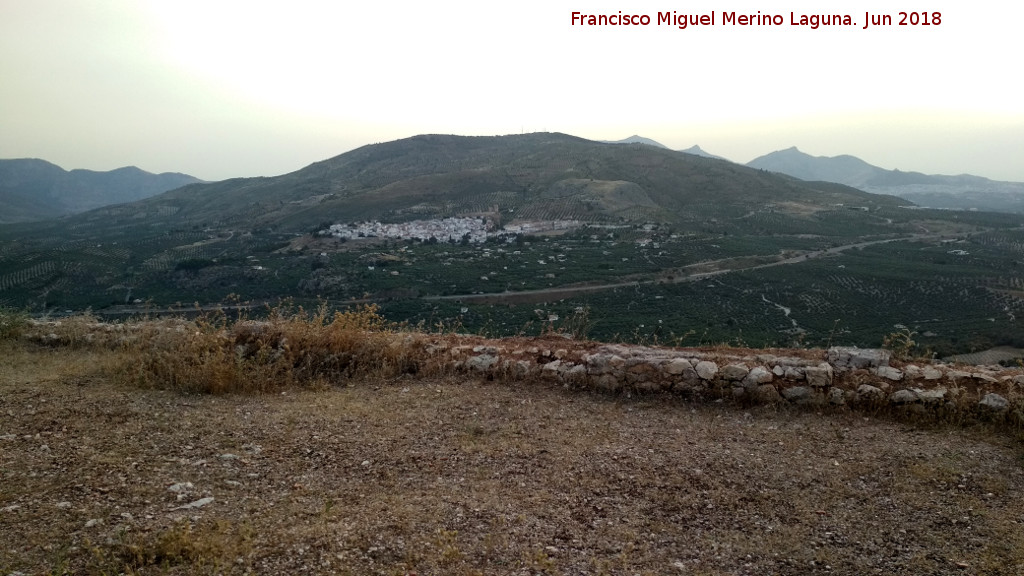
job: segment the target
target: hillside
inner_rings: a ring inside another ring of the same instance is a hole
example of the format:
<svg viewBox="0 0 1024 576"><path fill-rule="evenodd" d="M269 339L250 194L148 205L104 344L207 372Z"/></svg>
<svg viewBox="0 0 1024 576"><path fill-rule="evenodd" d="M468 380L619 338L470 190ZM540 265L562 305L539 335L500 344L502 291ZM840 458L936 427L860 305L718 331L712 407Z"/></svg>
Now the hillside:
<svg viewBox="0 0 1024 576"><path fill-rule="evenodd" d="M188 184L199 182L196 178L184 174L174 173L153 174L134 167L127 167L104 172L78 169L67 171L51 163L37 159L0 160L0 223L7 223L48 219L82 212L103 206L140 200Z"/></svg>
<svg viewBox="0 0 1024 576"><path fill-rule="evenodd" d="M504 220L532 215L541 219L564 218L598 222L636 221L687 222L744 213L752 208L776 207L781 212L799 212L844 203L894 207L898 200L838 187L825 187L784 178L728 163L644 145L610 145L559 134L529 134L497 137L471 137L427 135L363 147L279 177L240 179L189 186L131 205L97 211L77 219L74 223L102 222L105 226L113 217L151 225L250 226L304 231L323 222L370 220L398 221L487 212L496 206ZM577 194L564 195L552 203L549 190L580 182L627 182L641 187L653 206L608 206L583 186Z"/></svg>
<svg viewBox="0 0 1024 576"><path fill-rule="evenodd" d="M897 196L924 207L951 209L967 209L1019 213L1024 213L1024 183L995 181L972 175L928 175L920 173L881 169L853 156L819 157L811 156L794 147L764 155L749 162L747 166L785 174L805 180L835 182L873 193Z"/></svg>

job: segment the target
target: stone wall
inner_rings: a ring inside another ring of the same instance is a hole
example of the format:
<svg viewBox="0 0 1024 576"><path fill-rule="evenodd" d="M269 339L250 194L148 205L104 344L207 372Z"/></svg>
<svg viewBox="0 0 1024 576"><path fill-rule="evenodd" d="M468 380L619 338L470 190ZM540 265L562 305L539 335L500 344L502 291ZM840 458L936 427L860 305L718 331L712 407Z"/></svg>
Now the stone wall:
<svg viewBox="0 0 1024 576"><path fill-rule="evenodd" d="M997 367L959 367L936 363L893 362L886 350L839 347L816 351L793 350L778 354L757 351L670 349L612 344L581 343L556 339L537 340L465 340L435 339L425 345L425 352L454 370L491 378L538 378L574 387L625 393L669 392L698 400L727 400L745 404L790 404L822 407L887 408L919 414L932 413L938 416L967 415L1024 424L1024 371Z"/></svg>

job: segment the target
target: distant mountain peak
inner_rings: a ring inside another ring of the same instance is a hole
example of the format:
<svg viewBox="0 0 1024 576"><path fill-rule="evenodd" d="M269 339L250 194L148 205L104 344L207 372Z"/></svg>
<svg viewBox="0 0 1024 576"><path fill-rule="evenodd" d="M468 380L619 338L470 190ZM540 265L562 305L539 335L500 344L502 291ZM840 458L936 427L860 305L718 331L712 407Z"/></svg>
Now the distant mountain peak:
<svg viewBox="0 0 1024 576"><path fill-rule="evenodd" d="M680 152L708 158L723 160L728 160L723 157L709 153L704 150L698 145L695 145L687 149L681 150L678 151Z"/></svg>
<svg viewBox="0 0 1024 576"><path fill-rule="evenodd" d="M633 135L629 137L621 140L614 141L602 140L598 142L610 144L644 144L665 149L669 149L668 147L654 140L637 135Z"/></svg>

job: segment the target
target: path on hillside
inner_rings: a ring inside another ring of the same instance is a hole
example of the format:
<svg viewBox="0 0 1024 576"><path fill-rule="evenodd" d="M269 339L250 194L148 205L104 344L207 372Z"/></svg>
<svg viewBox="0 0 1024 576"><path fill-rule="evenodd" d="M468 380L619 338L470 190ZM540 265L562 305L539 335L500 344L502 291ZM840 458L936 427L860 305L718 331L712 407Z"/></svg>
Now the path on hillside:
<svg viewBox="0 0 1024 576"><path fill-rule="evenodd" d="M529 290L473 294L423 296L424 300L486 301L491 300L497 301L523 299L554 295L574 295L580 293L600 291L619 288L656 284L669 284L698 281L729 273L755 270L798 263L821 257L834 255L848 250L880 244L903 241L935 240L954 238L962 235L915 234L908 236L858 242L810 252L796 256L765 263L735 268L726 268L695 273L684 276L678 276L639 280L584 285L566 286ZM735 257L697 263L689 266L706 266L735 260Z"/></svg>

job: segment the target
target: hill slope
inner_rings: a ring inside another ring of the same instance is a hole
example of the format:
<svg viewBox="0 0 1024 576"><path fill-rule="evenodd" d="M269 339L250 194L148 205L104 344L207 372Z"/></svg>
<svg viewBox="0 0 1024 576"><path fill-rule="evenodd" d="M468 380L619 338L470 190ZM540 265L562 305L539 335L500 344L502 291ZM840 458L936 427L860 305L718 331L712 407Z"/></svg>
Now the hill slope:
<svg viewBox="0 0 1024 576"><path fill-rule="evenodd" d="M152 174L135 167L126 167L104 172L78 169L67 171L54 164L38 159L0 160L0 223L31 221L57 217L85 211L107 205L136 201L188 184L200 182L197 178L179 173Z"/></svg>
<svg viewBox="0 0 1024 576"><path fill-rule="evenodd" d="M898 196L919 205L936 208L970 209L1017 213L1024 213L1024 183L995 181L972 175L928 175L916 172L905 172L898 170L886 170L849 155L830 157L816 157L792 148L773 152L752 160L746 166L782 173L806 180L836 182L874 193Z"/></svg>
<svg viewBox="0 0 1024 576"><path fill-rule="evenodd" d="M840 186L803 182L730 163L637 144L611 145L560 134L543 133L494 137L426 135L360 148L279 177L240 179L184 187L138 203L106 209L81 217L80 222L130 218L139 223L212 226L245 225L304 231L321 223L374 219L394 221L444 217L493 211L496 207L504 218L568 218L594 222L621 221L699 222L769 208L804 213L839 203L893 207L901 201ZM603 201L595 189L607 189L612 183L640 190L649 200L637 205Z"/></svg>

